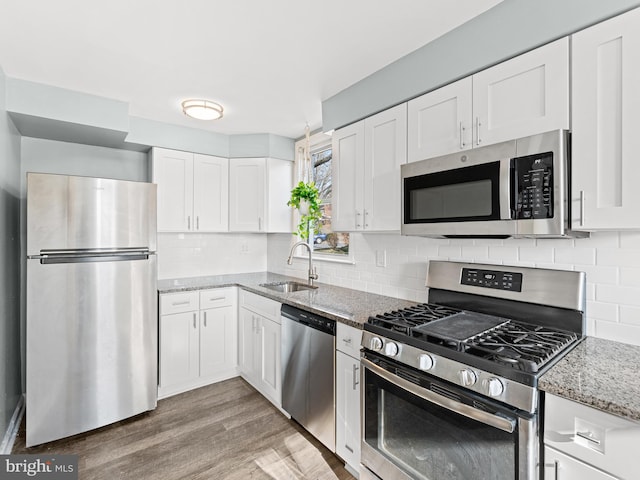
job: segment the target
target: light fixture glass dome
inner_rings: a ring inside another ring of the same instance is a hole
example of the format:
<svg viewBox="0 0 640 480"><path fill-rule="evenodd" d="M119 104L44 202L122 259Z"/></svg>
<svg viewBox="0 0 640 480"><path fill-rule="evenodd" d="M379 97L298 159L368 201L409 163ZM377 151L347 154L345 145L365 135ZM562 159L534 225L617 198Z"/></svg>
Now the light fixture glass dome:
<svg viewBox="0 0 640 480"><path fill-rule="evenodd" d="M201 120L216 120L223 117L223 107L218 103L203 99L188 99L181 102L183 113L186 115L193 118Z"/></svg>

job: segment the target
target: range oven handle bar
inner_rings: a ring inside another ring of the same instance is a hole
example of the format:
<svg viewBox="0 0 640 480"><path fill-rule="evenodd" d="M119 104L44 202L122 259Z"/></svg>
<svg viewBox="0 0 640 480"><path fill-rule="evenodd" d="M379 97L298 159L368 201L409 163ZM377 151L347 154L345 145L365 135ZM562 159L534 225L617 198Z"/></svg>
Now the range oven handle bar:
<svg viewBox="0 0 640 480"><path fill-rule="evenodd" d="M499 429L508 433L513 433L516 425L516 420L495 415L488 412L476 409L472 407L456 401L420 387L409 381L395 375L380 367L367 359L361 358L361 362L364 367L393 384L427 401L471 419L479 421L485 424Z"/></svg>

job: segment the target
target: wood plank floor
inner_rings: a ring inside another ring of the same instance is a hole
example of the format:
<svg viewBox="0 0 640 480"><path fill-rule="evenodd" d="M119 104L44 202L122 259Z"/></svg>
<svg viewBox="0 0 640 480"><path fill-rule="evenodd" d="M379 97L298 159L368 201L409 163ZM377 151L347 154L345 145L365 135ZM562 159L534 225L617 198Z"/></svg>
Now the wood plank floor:
<svg viewBox="0 0 640 480"><path fill-rule="evenodd" d="M345 480L354 478L345 470L341 461L294 421L288 419L242 379L235 378L159 401L157 409L88 433L30 448L25 448L25 431L23 422L12 453L79 454L79 478L85 480L133 479L137 480L160 479L164 480L191 479L276 479Z"/></svg>

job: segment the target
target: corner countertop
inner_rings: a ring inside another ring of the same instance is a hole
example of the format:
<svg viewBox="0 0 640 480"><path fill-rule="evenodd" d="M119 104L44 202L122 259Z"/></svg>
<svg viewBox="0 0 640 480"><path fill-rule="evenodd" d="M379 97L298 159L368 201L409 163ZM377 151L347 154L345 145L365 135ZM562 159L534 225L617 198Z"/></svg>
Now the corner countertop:
<svg viewBox="0 0 640 480"><path fill-rule="evenodd" d="M157 286L160 294L202 289L238 286L244 289L272 299L285 304L300 308L357 328L362 328L369 316L417 304L414 302L316 282L318 289L285 293L277 292L260 286L260 284L287 281L297 281L306 284L306 280L269 272L255 272L251 273L159 280Z"/></svg>
<svg viewBox="0 0 640 480"><path fill-rule="evenodd" d="M640 347L592 337L587 337L539 379L539 387L543 390L569 400L575 401L608 413L640 422L640 383L636 380L640 367Z"/></svg>

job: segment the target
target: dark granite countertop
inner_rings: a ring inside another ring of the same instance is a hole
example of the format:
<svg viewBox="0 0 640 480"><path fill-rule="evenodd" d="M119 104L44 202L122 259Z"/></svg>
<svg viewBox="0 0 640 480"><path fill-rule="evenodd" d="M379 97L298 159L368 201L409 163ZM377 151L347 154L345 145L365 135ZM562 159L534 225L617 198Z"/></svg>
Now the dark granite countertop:
<svg viewBox="0 0 640 480"><path fill-rule="evenodd" d="M539 379L539 387L545 391L567 399L575 401L608 413L640 422L640 383L636 379L636 375L640 370L640 347L592 337L588 337L575 348Z"/></svg>
<svg viewBox="0 0 640 480"><path fill-rule="evenodd" d="M320 288L287 293L282 293L259 286L259 284L294 280L305 284L307 280L268 272L256 272L252 273L158 280L158 293L167 293L233 286L238 286L244 289L264 296L285 304L313 312L360 329L369 316L417 304L415 302L319 283L315 284Z"/></svg>

